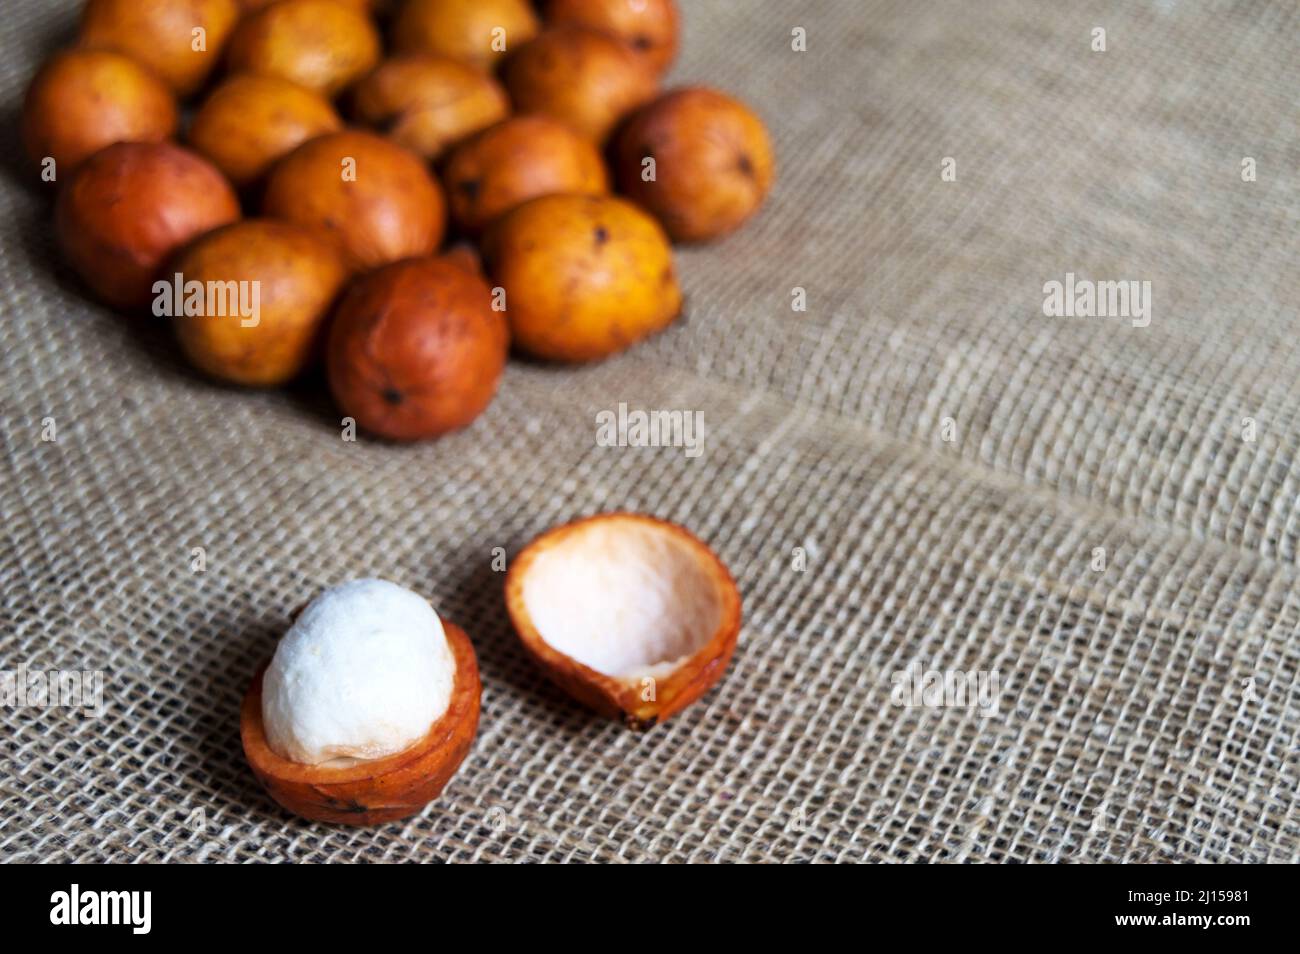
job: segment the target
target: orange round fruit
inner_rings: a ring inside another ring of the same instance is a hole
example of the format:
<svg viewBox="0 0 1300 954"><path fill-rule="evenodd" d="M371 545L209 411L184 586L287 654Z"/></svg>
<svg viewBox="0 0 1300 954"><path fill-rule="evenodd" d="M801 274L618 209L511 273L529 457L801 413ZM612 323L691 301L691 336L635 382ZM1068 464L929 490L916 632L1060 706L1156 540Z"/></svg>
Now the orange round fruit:
<svg viewBox="0 0 1300 954"><path fill-rule="evenodd" d="M197 236L240 219L240 206L233 189L216 168L196 154L170 143L119 143L103 149L85 161L60 192L56 210L56 234L69 261L94 292L107 303L125 309L143 306L150 300L159 270L168 257Z"/></svg>
<svg viewBox="0 0 1300 954"><path fill-rule="evenodd" d="M229 78L215 89L194 115L188 134L189 145L211 161L238 186L246 186L261 179L278 160L309 139L342 128L342 122L329 101L316 92L280 77L243 74Z"/></svg>
<svg viewBox="0 0 1300 954"><path fill-rule="evenodd" d="M397 53L422 53L444 56L463 61L486 71L493 69L507 54L512 53L535 36L539 28L538 19L529 0L407 0L399 8L392 30L392 45Z"/></svg>
<svg viewBox="0 0 1300 954"><path fill-rule="evenodd" d="M657 222L630 202L611 196L550 195L533 200L504 215L489 232L484 244L484 257L492 280L506 292L506 312L514 342L535 357L560 361L589 361L609 356L666 327L679 315L682 303L669 242Z"/></svg>
<svg viewBox="0 0 1300 954"><path fill-rule="evenodd" d="M491 402L507 357L508 336L503 316L492 308L492 293L486 283L457 262L427 258L398 262L357 278L341 302L332 323L328 348L328 372L331 389L342 411L371 432L396 441L436 437L469 425Z"/></svg>
<svg viewBox="0 0 1300 954"><path fill-rule="evenodd" d="M286 222L253 219L239 222L205 235L186 248L167 268L185 293L201 288L204 296L200 315L187 311L173 316L182 349L195 366L217 379L248 386L273 386L297 377L319 354L320 334L325 318L350 272L339 245L312 229ZM234 308L233 296L240 296Z"/></svg>
<svg viewBox="0 0 1300 954"><path fill-rule="evenodd" d="M27 90L22 116L22 132L26 153L37 166L52 158L55 178L69 176L81 162L97 151L116 142L161 142L174 136L178 123L178 112L173 92L153 73L127 56L110 51L74 49L57 53L40 70Z"/></svg>
<svg viewBox="0 0 1300 954"><path fill-rule="evenodd" d="M238 20L240 9L236 0L89 0L83 12L80 44L88 48L114 50L129 56L152 70L180 96L187 96L199 88L219 63L226 44Z"/></svg>
<svg viewBox="0 0 1300 954"><path fill-rule="evenodd" d="M558 121L542 116L517 116L483 132L453 151L443 172L453 219L464 232L475 235L503 214L530 199L556 193L599 195L609 192L608 176L602 156L593 143Z"/></svg>
<svg viewBox="0 0 1300 954"><path fill-rule="evenodd" d="M546 21L555 24L575 24L600 30L626 43L647 59L658 73L666 72L676 56L679 47L680 17L675 0L548 0L545 9Z"/></svg>
<svg viewBox="0 0 1300 954"><path fill-rule="evenodd" d="M712 89L692 88L669 93L635 114L619 133L614 152L619 189L657 216L674 239L685 241L700 241L718 237L739 227L761 207L775 179L775 161L771 141L761 120L741 102Z"/></svg>
<svg viewBox="0 0 1300 954"><path fill-rule="evenodd" d="M332 97L364 75L376 65L382 53L380 38L369 16L352 4L335 0L280 0L274 4L251 14L242 21L231 40L228 61L231 71L277 76Z"/></svg>
<svg viewBox="0 0 1300 954"><path fill-rule="evenodd" d="M371 268L403 258L428 255L439 246L445 227L445 204L440 187L418 156L394 143L368 132L346 130L321 136L304 143L277 164L268 178L262 206L265 215L324 229L338 238L357 268Z"/></svg>
<svg viewBox="0 0 1300 954"><path fill-rule="evenodd" d="M489 75L465 63L445 57L413 54L391 58L382 63L357 86L352 95L354 113L361 122L381 130L393 140L429 160L437 160L451 146L471 135L506 118L510 110L509 98L499 83Z"/></svg>
<svg viewBox="0 0 1300 954"><path fill-rule="evenodd" d="M628 46L603 33L583 27L557 26L543 32L508 60L503 77L517 112L543 114L562 121L597 142L602 144L619 121L631 111L654 97L658 79L652 68Z"/></svg>

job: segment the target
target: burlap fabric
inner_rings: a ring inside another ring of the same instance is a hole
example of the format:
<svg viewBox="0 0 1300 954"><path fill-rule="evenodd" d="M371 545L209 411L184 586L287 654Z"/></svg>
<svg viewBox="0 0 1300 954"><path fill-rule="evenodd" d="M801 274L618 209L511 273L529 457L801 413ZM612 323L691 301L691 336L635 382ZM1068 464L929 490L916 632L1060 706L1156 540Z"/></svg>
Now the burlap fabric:
<svg viewBox="0 0 1300 954"><path fill-rule="evenodd" d="M728 85L752 101L774 129L781 182L759 221L725 243L680 253L689 314L674 330L614 361L575 370L512 362L496 404L468 433L417 448L341 440L337 413L317 389L245 394L203 382L179 361L164 325L133 326L89 302L52 248L49 205L19 173L13 116L32 69L71 30L74 2L6 0L0 38L5 173L0 190L1 619L2 668L105 670L103 716L29 707L4 711L0 857L11 860L1190 861L1295 861L1298 856L1300 430L1298 329L1300 9L1292 2L685 1L686 49L672 79ZM363 831L308 824L284 814L260 791L241 758L236 711L245 686L296 606L328 584L371 573L417 588L472 635L484 673L483 720L474 750L442 798L411 821ZM680 717L644 736L592 717L542 680L515 645L491 559L571 515L633 507L684 523L712 543L739 578L747 612L741 647L722 685ZM595 415L618 406L703 411L704 452L598 447ZM1152 321L1043 315L1043 284L1066 277L1152 282ZM893 675L912 665L999 674L998 712L893 705ZM807 52L791 50L793 28L807 29Z"/></svg>

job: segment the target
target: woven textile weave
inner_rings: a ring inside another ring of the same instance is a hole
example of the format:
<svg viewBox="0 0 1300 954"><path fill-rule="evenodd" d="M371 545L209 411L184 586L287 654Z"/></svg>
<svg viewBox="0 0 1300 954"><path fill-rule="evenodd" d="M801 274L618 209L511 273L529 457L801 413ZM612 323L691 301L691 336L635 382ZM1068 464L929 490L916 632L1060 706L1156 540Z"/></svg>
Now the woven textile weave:
<svg viewBox="0 0 1300 954"><path fill-rule="evenodd" d="M512 362L495 405L466 433L414 448L341 440L338 414L317 386L253 394L208 384L183 364L162 321L131 323L92 303L53 247L50 204L20 164L15 121L23 89L41 59L73 34L75 2L6 0L0 42L0 668L104 670L104 713L17 707L1 712L0 859L28 861L1299 861L1300 479L1300 7L1290 0L980 0L684 0L685 44L670 80L728 87L755 105L774 131L779 184L759 219L725 242L679 252L688 316L667 333L617 359L581 369ZM361 830L310 824L285 814L257 787L239 749L238 701L295 608L327 585L369 574L414 587L473 636L484 679L482 726L471 754L442 797L409 822ZM591 716L541 679L511 634L491 557L572 516L626 507L680 522L711 543L738 578L746 606L741 644L724 682L693 707L644 736ZM703 411L704 450L599 447L596 415L618 407ZM1151 282L1151 321L1044 315L1044 283L1077 279ZM911 667L997 674L996 710L893 705L895 675ZM793 28L806 29L807 52L791 50Z"/></svg>

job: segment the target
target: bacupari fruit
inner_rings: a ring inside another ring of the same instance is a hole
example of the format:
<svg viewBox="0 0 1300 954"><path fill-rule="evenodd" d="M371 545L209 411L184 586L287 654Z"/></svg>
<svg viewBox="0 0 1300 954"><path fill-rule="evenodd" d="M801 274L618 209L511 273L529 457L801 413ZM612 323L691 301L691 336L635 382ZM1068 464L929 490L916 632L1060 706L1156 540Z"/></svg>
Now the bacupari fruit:
<svg viewBox="0 0 1300 954"><path fill-rule="evenodd" d="M119 143L103 149L85 161L61 190L56 208L56 233L67 259L100 299L121 309L135 309L149 302L153 294L153 284L165 260L194 238L240 218L241 208L233 189L217 169L196 154L170 143Z"/></svg>

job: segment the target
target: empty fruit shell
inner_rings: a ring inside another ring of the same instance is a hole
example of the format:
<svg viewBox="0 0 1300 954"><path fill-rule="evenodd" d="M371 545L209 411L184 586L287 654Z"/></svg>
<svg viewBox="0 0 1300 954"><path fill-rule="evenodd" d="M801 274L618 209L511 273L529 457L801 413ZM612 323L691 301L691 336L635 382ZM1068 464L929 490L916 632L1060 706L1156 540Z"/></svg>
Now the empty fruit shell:
<svg viewBox="0 0 1300 954"><path fill-rule="evenodd" d="M647 730L700 697L722 676L735 648L741 624L741 599L730 573L709 547L680 526L646 515L618 512L585 518L548 531L528 545L513 562L506 579L506 607L523 646L548 677L576 699L638 731Z"/></svg>
<svg viewBox="0 0 1300 954"><path fill-rule="evenodd" d="M269 746L263 724L262 689L265 667L256 674L244 699L241 712L241 737L246 758L255 775L273 798L286 809L311 820L352 825L370 825L404 818L416 813L440 794L470 749L479 719L481 685L474 650L465 632L456 626L443 620L443 628L455 662L455 678L448 707L421 741L401 752L384 758L312 765L292 761L275 753Z"/></svg>

